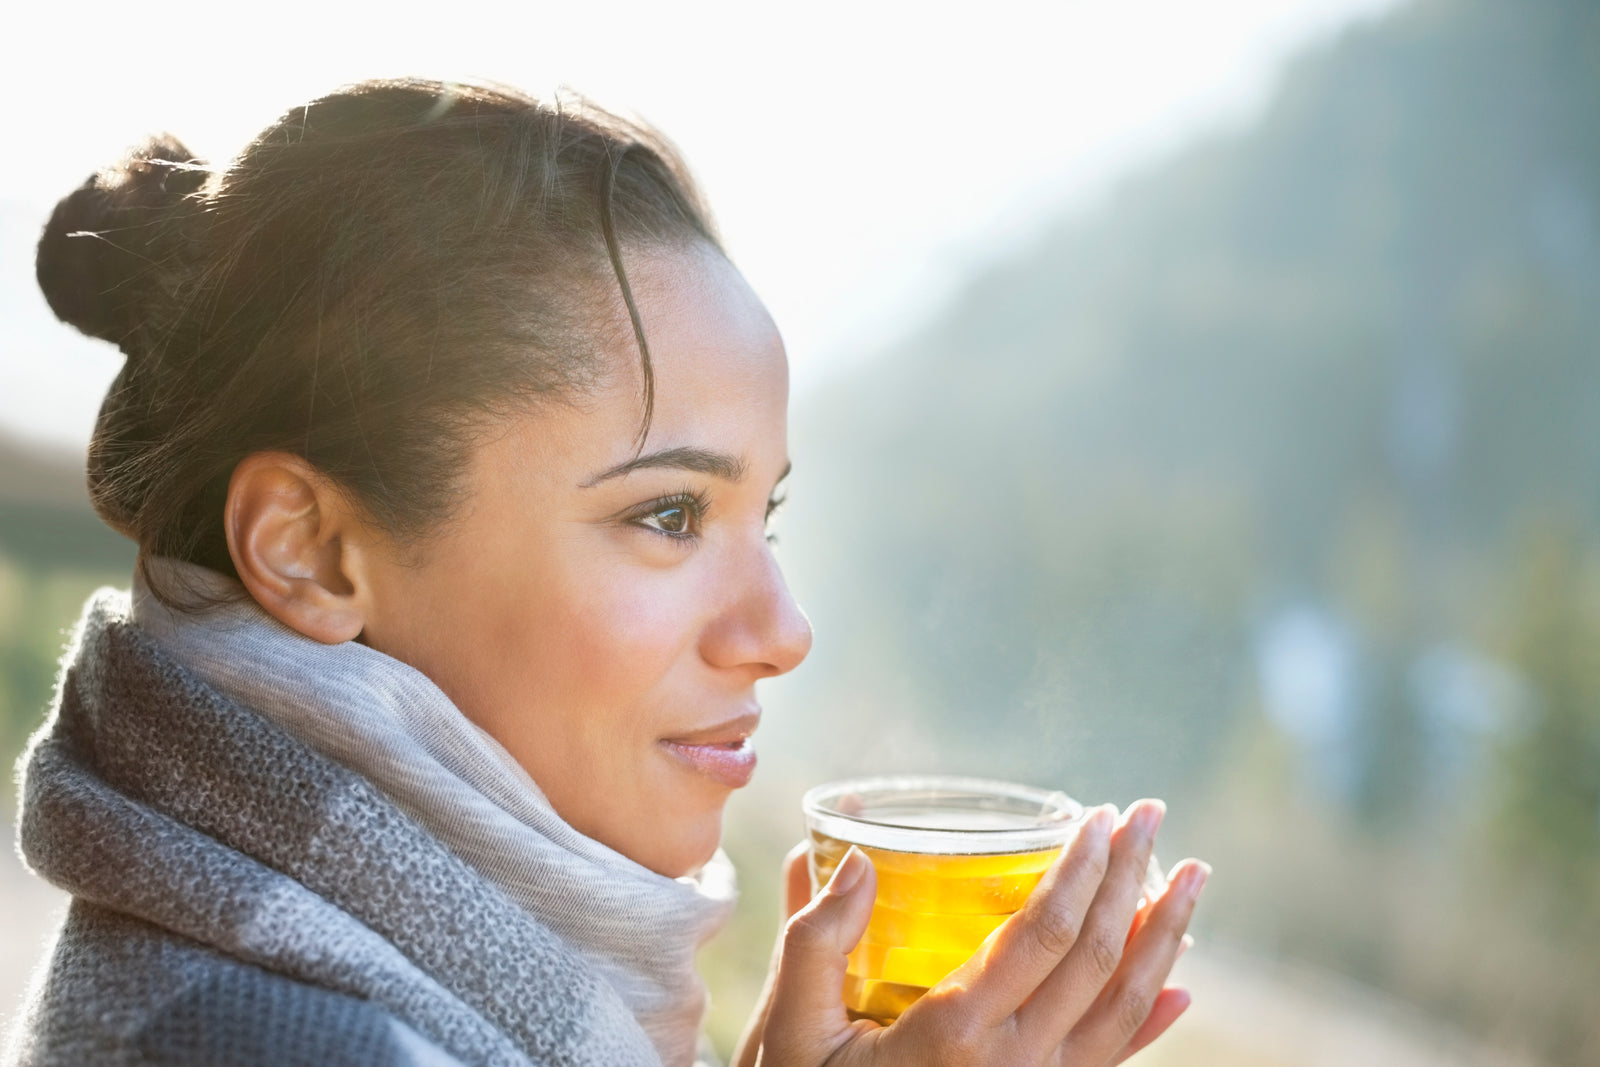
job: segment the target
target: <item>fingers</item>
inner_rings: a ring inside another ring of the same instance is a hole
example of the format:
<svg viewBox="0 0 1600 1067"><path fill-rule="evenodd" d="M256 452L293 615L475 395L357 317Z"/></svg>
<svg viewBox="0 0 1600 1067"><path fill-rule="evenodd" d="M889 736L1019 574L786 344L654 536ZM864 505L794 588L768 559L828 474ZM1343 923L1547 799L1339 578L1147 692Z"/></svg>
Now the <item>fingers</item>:
<svg viewBox="0 0 1600 1067"><path fill-rule="evenodd" d="M1155 897L1150 896L1151 874L1155 875L1155 880L1164 891L1166 880L1157 861L1153 856L1150 862L1150 869L1147 873L1142 896L1132 924L1127 932L1125 943L1133 938L1141 927L1149 912L1149 906L1153 904Z"/></svg>
<svg viewBox="0 0 1600 1067"><path fill-rule="evenodd" d="M1084 920L1107 869L1114 808L1102 807L1091 812L1072 842L1047 872L1022 909L1005 922L978 953L952 976L955 983L966 986L977 1016L990 1023L1005 1019L1017 1010L1077 944Z"/></svg>
<svg viewBox="0 0 1600 1067"><path fill-rule="evenodd" d="M1161 991L1149 1016L1115 1058L1114 1063L1120 1063L1157 1039L1187 1010L1191 1002L1189 990L1178 987L1168 987Z"/></svg>
<svg viewBox="0 0 1600 1067"><path fill-rule="evenodd" d="M1132 1041L1153 1013L1169 973L1184 944L1183 938L1198 897L1211 869L1200 861L1186 861L1177 867L1171 884L1153 908L1142 929L1125 951L1122 963L1063 1046L1085 1062L1106 1062Z"/></svg>
<svg viewBox="0 0 1600 1067"><path fill-rule="evenodd" d="M782 884L784 891L784 902L782 918L784 923L809 902L812 892L808 862L810 843L802 840L785 857L782 867Z"/></svg>
<svg viewBox="0 0 1600 1067"><path fill-rule="evenodd" d="M1144 800L1132 805L1111 841L1108 873L1100 885L1086 917L1078 942L1017 1013L1018 1028L1026 1039L1050 1048L1059 1045L1092 1005L1120 966L1131 927L1144 896L1143 884L1156 833L1165 814L1165 805L1157 800Z"/></svg>
<svg viewBox="0 0 1600 1067"><path fill-rule="evenodd" d="M736 1047L730 1067L754 1067L759 1053L774 990L775 979L780 964L784 933L788 920L808 902L810 895L810 878L808 862L810 847L808 842L802 841L790 850L782 860L780 882L783 892L779 934L775 942L767 976L753 1013Z"/></svg>
<svg viewBox="0 0 1600 1067"><path fill-rule="evenodd" d="M876 879L870 860L856 847L851 848L822 892L788 921L765 1026L763 1061L778 1063L823 1062L851 1030L842 997L848 955L865 931L874 900Z"/></svg>

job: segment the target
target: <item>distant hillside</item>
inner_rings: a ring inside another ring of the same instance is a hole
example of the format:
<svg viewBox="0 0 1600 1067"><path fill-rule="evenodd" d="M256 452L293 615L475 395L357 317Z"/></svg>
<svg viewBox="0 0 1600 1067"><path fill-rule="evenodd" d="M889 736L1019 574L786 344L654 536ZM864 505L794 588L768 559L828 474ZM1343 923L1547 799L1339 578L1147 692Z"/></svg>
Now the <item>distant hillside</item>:
<svg viewBox="0 0 1600 1067"><path fill-rule="evenodd" d="M74 505L89 506L84 483L82 458L61 450L26 443L0 435L0 502L22 501L68 506Z"/></svg>
<svg viewBox="0 0 1600 1067"><path fill-rule="evenodd" d="M0 554L30 569L66 568L87 570L131 568L134 551L132 544L106 527L92 511L85 486L82 458L0 437Z"/></svg>
<svg viewBox="0 0 1600 1067"><path fill-rule="evenodd" d="M1066 783L1089 799L1167 795L1182 846L1234 856L1239 880L1211 906L1213 919L1273 950L1303 953L1471 1022L1534 1042L1564 1063L1600 1042L1585 996L1600 975L1570 949L1600 929L1600 679L1592 668L1600 606L1600 4L1555 0L1420 0L1297 61L1256 128L1210 140L1127 184L1093 215L1042 222L1035 246L975 278L923 331L796 412L794 509L781 531L793 580L817 627L817 649L788 692L782 750L835 771L937 767ZM1567 933L1502 933L1546 954L1515 979L1549 1014L1521 1009L1475 978L1459 933L1510 911L1522 890L1570 909ZM1384 847L1439 858L1445 886L1472 881L1456 863L1500 864L1472 913L1456 889L1425 924L1378 859ZM1304 835L1306 804L1322 804L1366 833L1287 871L1284 844ZM1253 798L1225 819L1203 819L1224 797Z"/></svg>
<svg viewBox="0 0 1600 1067"><path fill-rule="evenodd" d="M0 764L9 767L27 735L38 726L48 706L66 635L90 590L105 583L127 587L135 556L134 545L102 524L88 503L82 459L0 437ZM0 817L9 817L12 796L0 801Z"/></svg>
<svg viewBox="0 0 1600 1067"><path fill-rule="evenodd" d="M918 336L798 412L795 449L803 482L788 537L822 635L809 677L827 692L826 706L943 708L957 724L977 705L1001 716L1064 707L1131 725L1141 713L1181 707L1198 718L1193 733L1163 711L1162 737L1187 766L1248 694L1251 664L1239 660L1262 613L1284 598L1306 597L1407 638L1476 638L1472 613L1525 528L1549 520L1593 535L1600 501L1600 7L1590 3L1433 0L1361 29L1294 65L1268 116L1246 135L1212 141L1125 186L1104 211L1043 226L1035 248L979 277Z"/></svg>

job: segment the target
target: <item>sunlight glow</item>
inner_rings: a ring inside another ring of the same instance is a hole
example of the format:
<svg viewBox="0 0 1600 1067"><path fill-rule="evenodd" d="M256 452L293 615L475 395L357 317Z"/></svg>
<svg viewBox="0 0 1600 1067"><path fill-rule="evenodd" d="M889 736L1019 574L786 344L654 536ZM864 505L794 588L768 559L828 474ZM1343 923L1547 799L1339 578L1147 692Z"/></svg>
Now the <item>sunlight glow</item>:
<svg viewBox="0 0 1600 1067"><path fill-rule="evenodd" d="M1046 211L1086 204L1115 177L1221 124L1244 122L1259 109L1285 56L1353 20L1389 10L1395 0L1236 0L1200 5L1170 0L991 0L980 7L825 0L799 4L614 2L609 4L463 3L430 10L291 1L249 8L210 6L201 17L130 19L120 4L30 5L9 15L0 53L13 98L38 101L8 113L9 144L29 146L29 166L8 169L0 184L0 431L81 447L119 357L54 322L32 282L32 245L55 200L147 133L170 129L206 159L223 160L283 110L348 81L399 74L498 80L544 96L563 85L655 122L681 146L705 187L734 257L769 303L787 339L801 393L905 330L978 264L1017 240Z"/></svg>

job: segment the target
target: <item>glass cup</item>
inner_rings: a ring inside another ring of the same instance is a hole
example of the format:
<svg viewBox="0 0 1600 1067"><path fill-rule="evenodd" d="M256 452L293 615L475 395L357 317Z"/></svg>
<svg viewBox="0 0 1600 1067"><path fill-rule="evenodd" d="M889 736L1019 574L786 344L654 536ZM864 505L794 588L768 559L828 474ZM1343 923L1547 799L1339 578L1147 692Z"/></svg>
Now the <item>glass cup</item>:
<svg viewBox="0 0 1600 1067"><path fill-rule="evenodd" d="M876 899L866 932L848 958L844 997L850 1016L889 1024L941 979L965 962L997 927L1022 906L1051 863L1083 823L1084 807L1065 794L992 780L941 776L882 776L836 782L812 789L801 800L810 840L809 867L814 895L826 884L852 844L863 849L877 873ZM1154 857L1146 877L1146 901L1155 900L1165 885Z"/></svg>

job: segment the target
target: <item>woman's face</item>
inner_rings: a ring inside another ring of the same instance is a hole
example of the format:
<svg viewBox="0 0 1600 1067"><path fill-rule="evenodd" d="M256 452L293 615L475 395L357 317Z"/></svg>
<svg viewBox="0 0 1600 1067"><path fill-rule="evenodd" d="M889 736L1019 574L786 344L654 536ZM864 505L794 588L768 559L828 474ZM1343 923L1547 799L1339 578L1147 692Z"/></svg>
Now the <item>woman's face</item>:
<svg viewBox="0 0 1600 1067"><path fill-rule="evenodd" d="M788 465L786 438L787 364L781 340L765 309L735 269L714 251L631 257L630 275L656 372L654 415L643 451L635 456L643 396L635 346L625 318L607 355L613 371L599 389L570 404L552 404L500 423L471 459L462 509L418 562L377 566L364 641L422 671L523 766L570 825L660 874L679 877L703 865L718 845L724 803L755 769L751 740L760 712L754 683L793 669L810 650L811 628L786 587L767 537L767 520Z"/></svg>

